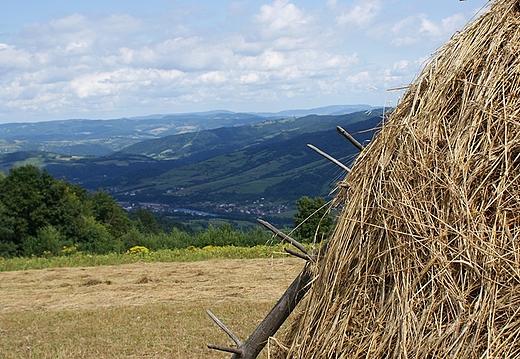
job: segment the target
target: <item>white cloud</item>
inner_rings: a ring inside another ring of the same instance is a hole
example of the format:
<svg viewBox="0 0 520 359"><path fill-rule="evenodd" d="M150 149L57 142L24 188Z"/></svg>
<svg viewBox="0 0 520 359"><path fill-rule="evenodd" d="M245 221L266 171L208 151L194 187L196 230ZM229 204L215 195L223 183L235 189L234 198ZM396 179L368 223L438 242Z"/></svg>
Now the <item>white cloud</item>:
<svg viewBox="0 0 520 359"><path fill-rule="evenodd" d="M262 55L256 58L256 63L254 67L255 68L270 70L277 69L281 69L287 65L287 61L282 53L270 50L266 50Z"/></svg>
<svg viewBox="0 0 520 359"><path fill-rule="evenodd" d="M408 46L419 43L426 40L430 41L434 40L437 41L448 38L455 32L463 28L467 21L465 17L461 14L458 14L437 20L430 19L426 14L417 14L416 15L410 16L397 22L392 26L391 30L394 36L392 43L397 46Z"/></svg>
<svg viewBox="0 0 520 359"><path fill-rule="evenodd" d="M426 36L433 37L437 37L441 35L442 35L442 27L439 25L428 19L424 17L421 20L421 25L419 29L419 33L425 34Z"/></svg>
<svg viewBox="0 0 520 359"><path fill-rule="evenodd" d="M238 82L241 84L250 85L257 84L261 81L261 77L258 73L252 72L245 74L240 76Z"/></svg>
<svg viewBox="0 0 520 359"><path fill-rule="evenodd" d="M203 73L200 77L200 78L203 83L210 84L214 84L216 85L221 84L227 81L228 77L222 72L218 71L211 71L209 72Z"/></svg>
<svg viewBox="0 0 520 359"><path fill-rule="evenodd" d="M35 24L26 28L20 37L27 49L18 50L9 44L0 45L0 51L6 54L0 60L4 65L11 64L17 68L0 80L3 90L11 93L9 106L26 110L44 110L56 113L72 108L102 110L138 103L161 105L186 101L198 103L217 99L239 97L250 98L257 92L257 101L262 102L266 99L304 96L306 91L312 91L313 80L342 75L358 61L357 55L336 54L323 48L325 37L312 37L313 18L290 2L278 0L271 4L262 6L253 18L252 37L231 33L221 37L206 33L168 37L160 34L154 34L155 40L150 41L144 26L137 20L137 25L127 25L135 19L127 16L113 16L96 19L76 14L44 24ZM145 41L135 38L138 33ZM34 59L24 63L21 59Z"/></svg>
<svg viewBox="0 0 520 359"><path fill-rule="evenodd" d="M410 65L410 61L408 60L401 60L393 64L393 73L395 74L404 75L402 74L407 74L407 71Z"/></svg>
<svg viewBox="0 0 520 359"><path fill-rule="evenodd" d="M382 15L388 13L390 4L372 0L364 3L328 0L312 10L290 0L274 0L248 12L247 1L235 1L229 7L233 21L212 18L199 7L174 9L162 18L146 19L124 14L101 16L74 14L43 23L30 24L0 43L0 122L50 118L128 116L160 112L182 112L202 109L223 108L242 110L272 110L298 106L308 107L343 102L361 102L378 103L368 86L373 85L379 88L399 86L412 79L420 65L415 59L425 55L425 44L434 49L464 24L464 16L459 14L440 17L429 16L419 13L400 20ZM206 14L204 20L197 19L195 10ZM421 54L412 53L413 48L421 48Z"/></svg>
<svg viewBox="0 0 520 359"><path fill-rule="evenodd" d="M74 14L60 19L52 20L49 25L55 30L61 31L65 31L78 30L83 28L86 24L86 20L84 16L79 14Z"/></svg>
<svg viewBox="0 0 520 359"><path fill-rule="evenodd" d="M342 26L365 26L373 21L376 17L380 11L382 7L379 1L366 1L354 6L346 11L342 12L336 19L337 23Z"/></svg>
<svg viewBox="0 0 520 359"><path fill-rule="evenodd" d="M17 49L16 47L6 44L0 43L0 68L22 68L30 66L32 62L30 58L30 53L22 49Z"/></svg>
<svg viewBox="0 0 520 359"><path fill-rule="evenodd" d="M286 36L300 36L308 31L308 27L313 21L313 17L307 14L292 3L287 0L276 0L270 5L265 5L261 6L260 11L254 18L257 23L261 27L263 35L269 37L273 36L278 37L282 33Z"/></svg>
<svg viewBox="0 0 520 359"><path fill-rule="evenodd" d="M400 60L393 63L391 67L385 69L383 76L387 87L399 87L406 86L418 75L420 71L423 67L428 59L427 57L421 57L413 61L405 59ZM411 79L411 74L413 76Z"/></svg>
<svg viewBox="0 0 520 359"><path fill-rule="evenodd" d="M391 28L392 33L398 36L395 41L396 43L407 44L411 44L410 39L415 39L416 42L421 41L422 38L439 39L449 37L455 32L461 30L467 22L466 17L462 14L454 14L454 15L439 19L432 19L425 14L420 13L407 17L395 23Z"/></svg>
<svg viewBox="0 0 520 359"><path fill-rule="evenodd" d="M367 71L364 71L351 75L347 77L347 81L353 84L357 85L361 84L368 87L369 80L370 78L370 73Z"/></svg>
<svg viewBox="0 0 520 359"><path fill-rule="evenodd" d="M463 14L456 14L455 15L447 17L443 19L442 20L442 24L443 34L448 36L457 31L461 30L467 22L468 21Z"/></svg>

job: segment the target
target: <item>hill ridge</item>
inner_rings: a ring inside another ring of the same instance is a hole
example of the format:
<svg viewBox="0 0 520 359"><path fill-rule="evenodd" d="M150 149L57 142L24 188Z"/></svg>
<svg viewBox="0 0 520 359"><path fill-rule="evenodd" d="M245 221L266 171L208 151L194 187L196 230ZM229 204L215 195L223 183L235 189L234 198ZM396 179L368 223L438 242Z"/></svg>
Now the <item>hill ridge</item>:
<svg viewBox="0 0 520 359"><path fill-rule="evenodd" d="M254 215L271 215L280 210L287 211L301 195L316 196L327 196L334 185L330 179L340 179L342 171L306 147L307 143L312 143L349 165L357 154L357 150L336 132L336 126L340 125L352 133L375 127L381 120L382 110L338 116L309 116L230 128L221 128L194 133L170 136L157 140L148 140L105 156L78 158L39 153L24 154L38 156L39 165L58 178L64 178L91 190L102 188L130 208L138 204L156 204L151 207L159 211L168 211L172 208L185 208L226 217L254 219ZM374 132L366 132L355 135L361 141L369 140ZM4 165L7 158L17 157L13 154L0 156ZM170 149L168 156L163 152ZM17 156L23 158L23 152Z"/></svg>

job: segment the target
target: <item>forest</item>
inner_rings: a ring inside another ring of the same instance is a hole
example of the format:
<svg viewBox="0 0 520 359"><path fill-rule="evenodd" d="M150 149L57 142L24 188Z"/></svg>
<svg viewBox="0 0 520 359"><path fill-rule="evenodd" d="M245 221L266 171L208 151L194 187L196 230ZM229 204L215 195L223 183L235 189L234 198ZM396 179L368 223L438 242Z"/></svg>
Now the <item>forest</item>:
<svg viewBox="0 0 520 359"><path fill-rule="evenodd" d="M231 224L223 223L217 228L209 224L207 228L194 231L178 223L165 223L159 219L150 211L139 209L133 212L124 212L115 199L101 189L91 193L79 185L71 183L63 179L58 180L46 171L30 164L11 169L7 175L0 173L0 257L56 256L79 252L96 254L117 253L125 252L136 246L143 246L150 250L177 249L190 247L219 246L230 245L244 247L273 244L277 241L260 226L245 230L235 229ZM298 212L294 218L295 225L294 236L303 241L311 241L316 235L320 238L326 237L332 229L333 221L323 198L302 197L297 202Z"/></svg>

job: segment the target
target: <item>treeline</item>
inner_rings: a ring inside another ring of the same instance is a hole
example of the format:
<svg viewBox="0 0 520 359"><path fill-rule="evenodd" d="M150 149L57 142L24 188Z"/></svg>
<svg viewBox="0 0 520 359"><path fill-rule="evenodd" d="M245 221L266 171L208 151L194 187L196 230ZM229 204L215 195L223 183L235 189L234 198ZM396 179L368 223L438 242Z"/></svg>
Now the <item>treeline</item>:
<svg viewBox="0 0 520 359"><path fill-rule="evenodd" d="M90 194L84 188L64 180L60 180L32 165L28 165L11 169L8 175L0 174L0 257L59 255L79 252L97 254L122 253L135 246L143 246L150 250L179 249L190 247L219 246L233 246L248 247L273 243L272 235L259 226L245 231L236 229L230 223L224 223L217 227L210 225L205 229L194 231L182 224L175 226L171 223L163 223L161 218L156 218L152 212L140 209L130 213L125 212L110 195L100 190ZM290 235L303 242L325 239L333 229L333 219L323 198L317 197L313 199L303 196L296 202L299 211L294 218L295 229Z"/></svg>
<svg viewBox="0 0 520 359"><path fill-rule="evenodd" d="M189 246L203 247L209 245L218 246L222 245L251 246L270 243L271 236L259 227L245 231L235 229L229 224L225 223L218 227L209 226L207 229L191 232L185 229L174 228L166 234L161 228L152 212L140 210L130 215L122 209L110 195L100 190L90 195L83 187L64 180L58 180L45 171L41 171L35 166L28 165L11 169L8 175L0 174L0 257L58 255L73 251L100 254L115 252L123 252L136 245L145 246L151 250L185 248Z"/></svg>

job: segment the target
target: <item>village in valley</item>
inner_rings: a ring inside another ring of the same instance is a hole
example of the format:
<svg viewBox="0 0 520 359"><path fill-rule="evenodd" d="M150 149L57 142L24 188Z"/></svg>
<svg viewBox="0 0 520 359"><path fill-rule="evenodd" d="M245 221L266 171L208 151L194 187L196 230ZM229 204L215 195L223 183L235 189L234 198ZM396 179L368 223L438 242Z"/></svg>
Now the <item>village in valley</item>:
<svg viewBox="0 0 520 359"><path fill-rule="evenodd" d="M264 198L240 204L236 203L216 203L209 201L204 202L197 205L197 209L193 209L173 206L168 204L144 202L118 202L125 211L132 211L139 208L149 210L155 213L166 215L171 214L185 214L197 216L217 217L235 214L244 215L249 215L259 217L272 214L280 214L288 210L288 206L284 204L273 204L269 202L264 202Z"/></svg>

